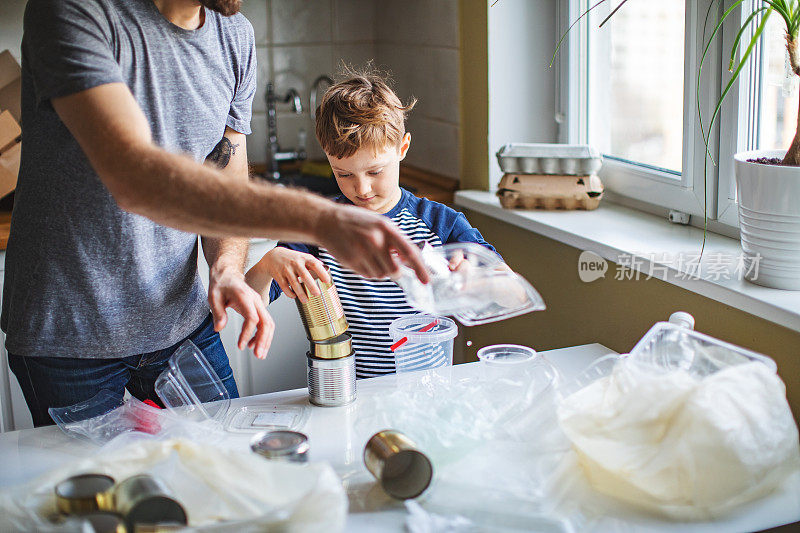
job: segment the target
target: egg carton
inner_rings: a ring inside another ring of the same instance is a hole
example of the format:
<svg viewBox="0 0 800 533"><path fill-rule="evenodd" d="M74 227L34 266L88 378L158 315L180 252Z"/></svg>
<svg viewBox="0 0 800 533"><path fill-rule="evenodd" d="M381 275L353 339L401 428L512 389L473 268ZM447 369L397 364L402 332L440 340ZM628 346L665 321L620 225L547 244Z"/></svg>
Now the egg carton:
<svg viewBox="0 0 800 533"><path fill-rule="evenodd" d="M601 180L595 175L584 176L554 175L505 174L499 184L497 194L503 207L507 209L519 208L526 209L565 210L592 210L598 207L603 195L603 186Z"/></svg>
<svg viewBox="0 0 800 533"><path fill-rule="evenodd" d="M496 154L500 168L504 173L521 174L539 174L585 176L596 174L602 166L602 157L596 148L586 145L546 144L511 143L503 146Z"/></svg>

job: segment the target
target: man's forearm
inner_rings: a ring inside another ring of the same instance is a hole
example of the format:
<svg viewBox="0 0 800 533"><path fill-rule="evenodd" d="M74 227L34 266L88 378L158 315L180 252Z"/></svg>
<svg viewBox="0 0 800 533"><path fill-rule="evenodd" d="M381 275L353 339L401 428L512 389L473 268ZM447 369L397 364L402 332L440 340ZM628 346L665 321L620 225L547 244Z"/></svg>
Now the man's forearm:
<svg viewBox="0 0 800 533"><path fill-rule="evenodd" d="M124 209L147 217L163 225L211 237L235 236L244 237L262 237L315 243L319 226L335 207L334 203L320 197L267 184L236 179L218 170L196 163L187 157L170 153L153 145L130 150L126 158L130 164L120 165L112 171L117 173L114 180L118 185L112 193Z"/></svg>
<svg viewBox="0 0 800 533"><path fill-rule="evenodd" d="M207 263L212 270L219 269L233 268L239 272L243 273L246 266L247 257L249 248L249 240L245 238L225 238L207 237L203 236L201 239L203 252L206 259Z"/></svg>

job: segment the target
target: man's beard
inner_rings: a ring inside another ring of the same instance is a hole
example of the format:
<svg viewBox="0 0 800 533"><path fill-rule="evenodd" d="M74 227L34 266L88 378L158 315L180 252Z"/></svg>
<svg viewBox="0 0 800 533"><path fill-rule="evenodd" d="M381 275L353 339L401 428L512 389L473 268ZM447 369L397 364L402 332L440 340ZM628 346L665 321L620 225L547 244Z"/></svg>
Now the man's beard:
<svg viewBox="0 0 800 533"><path fill-rule="evenodd" d="M202 5L225 16L231 16L239 12L241 5L241 0L198 0Z"/></svg>

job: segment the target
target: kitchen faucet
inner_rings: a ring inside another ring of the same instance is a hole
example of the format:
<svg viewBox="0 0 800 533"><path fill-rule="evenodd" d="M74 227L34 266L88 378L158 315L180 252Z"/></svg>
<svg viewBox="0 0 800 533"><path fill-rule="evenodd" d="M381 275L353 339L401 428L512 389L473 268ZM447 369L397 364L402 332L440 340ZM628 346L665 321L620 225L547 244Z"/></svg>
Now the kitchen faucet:
<svg viewBox="0 0 800 533"><path fill-rule="evenodd" d="M266 94L267 114L267 160L266 178L276 180L280 178L279 165L280 161L302 160L306 158L305 146L299 146L294 150L281 150L278 140L276 112L276 104L279 102L291 104L291 109L297 114L302 114L302 105L300 95L296 89L290 88L282 98L276 97L273 82L268 82Z"/></svg>
<svg viewBox="0 0 800 533"><path fill-rule="evenodd" d="M326 82L329 87L334 84L333 80L327 75L323 74L316 78L312 84L309 96L309 112L314 123L317 105L317 97L321 84Z"/></svg>

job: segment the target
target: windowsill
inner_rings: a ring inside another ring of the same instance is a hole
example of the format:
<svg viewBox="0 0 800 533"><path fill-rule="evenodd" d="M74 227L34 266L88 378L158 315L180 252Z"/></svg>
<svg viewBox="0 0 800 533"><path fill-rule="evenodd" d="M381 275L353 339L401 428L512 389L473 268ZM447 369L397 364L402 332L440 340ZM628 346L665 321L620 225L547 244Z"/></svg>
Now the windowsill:
<svg viewBox="0 0 800 533"><path fill-rule="evenodd" d="M740 258L741 249L739 240L708 232L699 278L686 276L689 268L657 261L664 253L669 257L698 255L702 244L703 229L673 224L657 216L604 201L596 211L565 211L509 210L502 208L495 194L485 191L469 190L456 192L455 204L582 250L592 251L609 261L630 266L641 273L640 279L651 276L796 331L800 331L800 292L765 288L740 279L719 277L714 272L714 263L720 256ZM636 263L632 262L629 257L636 257ZM606 275L613 275L611 267ZM575 264L575 274L577 278L578 268Z"/></svg>

